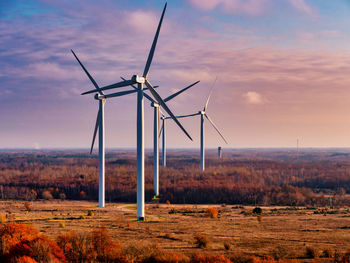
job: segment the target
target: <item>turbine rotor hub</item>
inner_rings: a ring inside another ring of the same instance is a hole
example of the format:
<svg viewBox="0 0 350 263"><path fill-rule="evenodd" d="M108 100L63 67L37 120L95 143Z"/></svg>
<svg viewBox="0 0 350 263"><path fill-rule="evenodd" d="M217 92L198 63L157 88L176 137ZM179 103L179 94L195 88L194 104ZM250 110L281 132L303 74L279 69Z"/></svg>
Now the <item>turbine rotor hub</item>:
<svg viewBox="0 0 350 263"><path fill-rule="evenodd" d="M105 95L97 94L99 93L95 94L94 98L97 100L105 100L106 98L106 96Z"/></svg>
<svg viewBox="0 0 350 263"><path fill-rule="evenodd" d="M137 83L143 84L144 82L145 84L145 78L143 77L141 77L137 75L133 75L131 79Z"/></svg>

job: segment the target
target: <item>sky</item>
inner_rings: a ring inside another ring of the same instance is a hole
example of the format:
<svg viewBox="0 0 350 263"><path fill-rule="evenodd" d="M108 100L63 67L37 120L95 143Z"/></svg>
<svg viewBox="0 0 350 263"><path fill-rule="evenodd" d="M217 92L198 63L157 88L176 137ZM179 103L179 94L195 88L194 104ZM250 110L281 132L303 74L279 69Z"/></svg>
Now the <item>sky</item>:
<svg viewBox="0 0 350 263"><path fill-rule="evenodd" d="M285 0L169 0L148 79L155 85L159 85L158 91L163 98L198 80L201 82L167 104L176 115L195 113L203 108L210 89L217 77L207 112L228 141L227 146L209 123L205 122L205 144L210 148L221 146L229 148L258 147L296 147L297 138L301 147L350 147L350 1ZM57 0L0 0L0 148L86 148L90 147L98 106L92 95L79 95L83 92L94 88L70 52L72 48L99 85L104 86L120 81L121 76L128 78L135 74L142 75L148 54L165 1L157 0L143 0L127 1L117 0L85 1ZM136 148L136 93L126 96L107 100L105 109L106 125L106 148ZM167 144L169 148L199 148L200 118L196 117L180 121L194 139L192 143L172 121L167 123ZM145 145L150 148L153 144L153 108L145 100Z"/></svg>

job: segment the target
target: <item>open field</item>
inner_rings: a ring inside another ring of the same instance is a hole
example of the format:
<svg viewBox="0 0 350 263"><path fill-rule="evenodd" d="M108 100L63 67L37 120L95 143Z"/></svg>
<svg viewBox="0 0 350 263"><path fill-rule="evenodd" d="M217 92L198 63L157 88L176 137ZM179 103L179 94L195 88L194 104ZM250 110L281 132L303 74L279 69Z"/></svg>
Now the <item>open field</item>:
<svg viewBox="0 0 350 263"><path fill-rule="evenodd" d="M98 208L96 202L78 201L37 201L31 202L31 212L26 212L23 201L0 201L0 210L7 222L13 222L29 224L33 226L41 232L55 240L58 235L73 230L87 232L94 228L106 227L113 239L119 241L126 246L132 245L145 246L158 244L163 249L187 254L198 253L223 254L229 257L240 254L263 256L268 255L275 255L285 258L299 258L302 262L306 262L304 258L306 247L312 247L321 252L326 249L336 250L343 252L350 248L350 208L329 209L322 211L322 209L299 207L262 207L263 212L259 222L257 215L252 213L254 207L246 206L190 205L156 204L147 204L146 211L146 222L135 222L136 208L135 204L119 203L108 203L106 208ZM200 233L206 235L210 240L208 248L197 248L194 242L194 235ZM207 218L205 212L208 207L216 208L219 212L218 218ZM224 247L225 241L232 246L227 252ZM319 262L333 262L329 259L319 259ZM88 210L94 212L88 217ZM64 228L59 224L64 223Z"/></svg>

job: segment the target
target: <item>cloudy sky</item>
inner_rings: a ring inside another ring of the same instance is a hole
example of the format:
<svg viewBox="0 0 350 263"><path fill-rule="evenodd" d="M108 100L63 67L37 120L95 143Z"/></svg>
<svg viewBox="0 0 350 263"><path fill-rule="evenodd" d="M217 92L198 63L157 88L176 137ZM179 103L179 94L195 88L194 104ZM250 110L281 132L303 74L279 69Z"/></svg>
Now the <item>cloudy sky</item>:
<svg viewBox="0 0 350 263"><path fill-rule="evenodd" d="M215 122L229 142L228 147L294 147L298 138L302 147L349 147L350 141L350 2L346 0L328 1L303 0L169 0L167 9L148 80L159 87L158 92L164 97L198 80L202 82L168 104L175 114L195 113L203 107L209 90L216 77L218 78L208 109L208 114ZM119 81L121 76L129 77L134 74L142 74L159 18L165 1L156 0L137 0L133 1L111 0L94 1L48 0L0 0L0 148L18 148L89 147L98 106L92 95L80 96L82 92L92 89L92 85L70 52L72 48L99 84L103 86ZM106 104L106 147L136 147L136 94L108 100ZM195 140L191 143L172 122L167 127L169 147L198 147L200 119L196 117L181 122ZM153 110L145 100L146 146L152 147ZM206 143L209 148L225 144L210 125L206 123Z"/></svg>

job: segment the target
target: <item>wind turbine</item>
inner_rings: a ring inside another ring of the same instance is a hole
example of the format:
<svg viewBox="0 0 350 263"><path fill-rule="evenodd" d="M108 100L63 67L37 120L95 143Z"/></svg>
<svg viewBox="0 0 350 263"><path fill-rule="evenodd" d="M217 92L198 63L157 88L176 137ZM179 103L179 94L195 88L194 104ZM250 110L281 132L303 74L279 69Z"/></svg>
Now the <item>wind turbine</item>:
<svg viewBox="0 0 350 263"><path fill-rule="evenodd" d="M196 113L192 114L184 115L180 116L176 116L176 118L184 118L191 117L199 115L201 116L200 127L200 166L202 171L206 170L205 169L205 145L204 138L205 134L204 133L204 122L205 118L209 121L224 141L227 145L228 144L226 140L217 127L208 115L206 111L207 111L208 104L214 87L216 82L217 78L216 78L211 89L210 90L209 94L203 109ZM165 121L170 118L162 116L163 124L163 126L161 130L163 134L163 166L165 166L166 155L165 138L166 140L165 131Z"/></svg>
<svg viewBox="0 0 350 263"><path fill-rule="evenodd" d="M144 91L143 85L145 84L147 86L155 100L169 115L176 123L182 130L187 136L188 138L192 140L191 136L187 132L168 107L164 101L156 91L148 79L148 75L154 54L158 38L167 4L166 2L163 10L157 29L147 60L142 77L137 75L133 75L130 80L125 80L102 88L99 90L106 90L123 87L129 86L137 83L137 220L144 220L145 216L144 209L145 198L144 189L144 142L144 105L143 96L144 96L143 89ZM82 93L82 95L92 93L96 93L96 89Z"/></svg>
<svg viewBox="0 0 350 263"><path fill-rule="evenodd" d="M158 103L148 95L145 92L144 95L151 103L151 107L155 108L154 109L154 129L153 158L153 170L154 174L153 181L155 197L159 197L159 133L159 117L161 112L163 118L164 115L162 111L161 111ZM182 93L200 82L201 81L197 81L192 84L173 94L169 96L164 99L164 102L168 102L170 100L174 98ZM130 85L135 89L137 89L137 87L133 85ZM121 78L124 82L126 79L122 77ZM153 86L156 87L158 86Z"/></svg>
<svg viewBox="0 0 350 263"><path fill-rule="evenodd" d="M159 197L159 121L160 111L159 104L154 101L150 104L154 109L154 155L153 153L154 159L154 185L155 197ZM200 82L201 81L198 81L177 92L171 95L164 99L164 103L174 98L188 89ZM162 116L164 115L162 112Z"/></svg>
<svg viewBox="0 0 350 263"><path fill-rule="evenodd" d="M104 109L105 103L107 98L121 96L136 92L136 90L132 90L119 92L114 94L105 95L96 82L81 62L76 55L72 49L71 51L78 62L88 77L95 87L98 94L95 95L95 99L99 101L99 108L96 121L90 152L91 155L93 148L96 136L97 130L99 131L99 189L98 193L99 207L105 207L105 137L104 114Z"/></svg>

